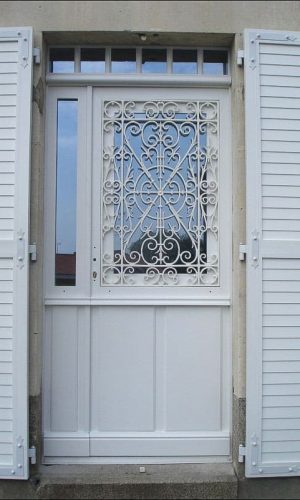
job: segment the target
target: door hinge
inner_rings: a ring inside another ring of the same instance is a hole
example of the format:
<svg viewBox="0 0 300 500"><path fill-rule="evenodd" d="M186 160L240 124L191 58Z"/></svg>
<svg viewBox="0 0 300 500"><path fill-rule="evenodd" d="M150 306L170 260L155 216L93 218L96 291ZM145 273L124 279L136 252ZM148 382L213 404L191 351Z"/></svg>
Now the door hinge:
<svg viewBox="0 0 300 500"><path fill-rule="evenodd" d="M34 63L38 65L39 65L41 61L41 52L40 48L33 48L33 55Z"/></svg>
<svg viewBox="0 0 300 500"><path fill-rule="evenodd" d="M237 65L241 67L242 65L243 67L244 57L244 50L238 50L237 53Z"/></svg>
<svg viewBox="0 0 300 500"><path fill-rule="evenodd" d="M36 243L32 243L34 244L29 245L29 251L30 259L33 263L34 262L37 260L37 250Z"/></svg>
<svg viewBox="0 0 300 500"><path fill-rule="evenodd" d="M33 446L28 449L28 458L30 459L30 463L33 465L37 464L36 463L36 448L37 447Z"/></svg>
<svg viewBox="0 0 300 500"><path fill-rule="evenodd" d="M239 247L239 260L241 261L245 261L246 256L247 252L247 245L243 244L240 244Z"/></svg>
<svg viewBox="0 0 300 500"><path fill-rule="evenodd" d="M240 463L244 463L244 461L246 454L246 447L244 445L240 444L239 446L239 450L238 461Z"/></svg>

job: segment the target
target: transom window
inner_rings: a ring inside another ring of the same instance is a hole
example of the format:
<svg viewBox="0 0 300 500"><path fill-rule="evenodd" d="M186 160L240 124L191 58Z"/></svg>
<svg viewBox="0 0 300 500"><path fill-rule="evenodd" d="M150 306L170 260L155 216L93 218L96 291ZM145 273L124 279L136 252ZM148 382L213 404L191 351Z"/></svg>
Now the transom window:
<svg viewBox="0 0 300 500"><path fill-rule="evenodd" d="M207 75L222 76L228 74L228 51L224 49L196 48L182 48L140 47L136 48L128 47L51 47L49 51L49 63L48 67L50 73L121 74L164 74Z"/></svg>

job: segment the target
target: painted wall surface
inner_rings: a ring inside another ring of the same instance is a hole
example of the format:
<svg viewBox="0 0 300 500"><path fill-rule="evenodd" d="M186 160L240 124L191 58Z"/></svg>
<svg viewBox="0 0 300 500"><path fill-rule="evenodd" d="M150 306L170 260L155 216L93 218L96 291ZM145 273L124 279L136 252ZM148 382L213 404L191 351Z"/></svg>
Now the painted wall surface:
<svg viewBox="0 0 300 500"><path fill-rule="evenodd" d="M253 28L296 31L300 29L300 2L295 1L89 1L1 1L0 6L0 27L32 26L34 31L34 45L42 49L42 64L34 67L34 89L32 147L31 214L31 242L36 241L38 246L38 262L31 265L30 310L30 396L39 396L41 383L42 309L43 231L44 127L45 59L47 42L75 43L128 43L138 45L140 41L138 33L149 33L147 43L187 45L222 45L230 47L232 66L232 93L233 207L233 377L235 397L245 397L245 265L239 261L239 243L245 240L245 180L243 70L236 65L236 53L243 43L242 33L245 28Z"/></svg>
<svg viewBox="0 0 300 500"><path fill-rule="evenodd" d="M3 1L1 5L1 26L32 25L36 31L121 31L128 30L189 33L239 33L245 28L286 29L295 30L299 29L300 11L299 1L278 1L274 2L264 1L71 1L12 1Z"/></svg>

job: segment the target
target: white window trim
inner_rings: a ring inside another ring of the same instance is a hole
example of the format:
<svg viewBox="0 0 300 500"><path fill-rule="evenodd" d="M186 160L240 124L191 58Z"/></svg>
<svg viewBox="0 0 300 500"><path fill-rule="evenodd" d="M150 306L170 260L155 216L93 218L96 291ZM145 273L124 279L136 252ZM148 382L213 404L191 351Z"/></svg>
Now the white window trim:
<svg viewBox="0 0 300 500"><path fill-rule="evenodd" d="M231 85L231 76L228 75L216 77L205 75L191 75L159 74L137 74L133 75L125 74L98 74L100 75L92 74L77 73L67 74L49 74L46 77L46 83L50 86L67 85L65 86L77 85L84 86L88 85L110 87L131 87L134 85L138 86L167 88L174 87L183 88L181 87L194 88L201 88L205 87L214 88L229 88Z"/></svg>

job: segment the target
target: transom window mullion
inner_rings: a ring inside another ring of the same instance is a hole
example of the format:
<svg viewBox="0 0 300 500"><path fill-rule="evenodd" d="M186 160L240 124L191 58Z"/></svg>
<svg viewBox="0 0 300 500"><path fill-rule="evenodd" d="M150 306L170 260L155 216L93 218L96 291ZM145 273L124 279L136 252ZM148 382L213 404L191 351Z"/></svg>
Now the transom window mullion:
<svg viewBox="0 0 300 500"><path fill-rule="evenodd" d="M137 73L141 73L142 71L142 50L139 46L136 50L136 69Z"/></svg>
<svg viewBox="0 0 300 500"><path fill-rule="evenodd" d="M203 73L203 49L198 49L198 53L197 57L198 63L198 74L202 75Z"/></svg>
<svg viewBox="0 0 300 500"><path fill-rule="evenodd" d="M105 73L111 73L111 48L106 48L105 65Z"/></svg>
<svg viewBox="0 0 300 500"><path fill-rule="evenodd" d="M81 48L79 47L75 47L75 73L80 73L81 69Z"/></svg>
<svg viewBox="0 0 300 500"><path fill-rule="evenodd" d="M172 48L168 48L167 51L167 73L171 75L173 67L172 69L173 50Z"/></svg>

